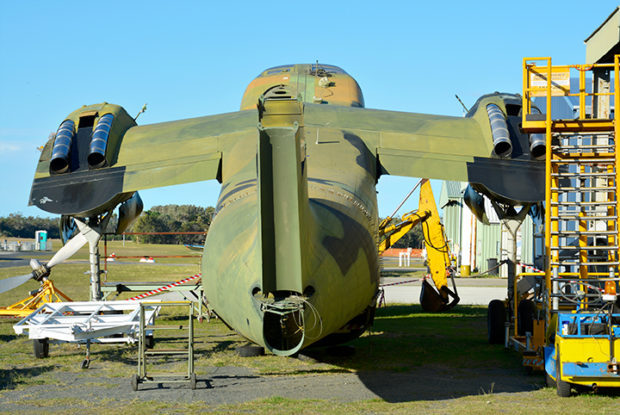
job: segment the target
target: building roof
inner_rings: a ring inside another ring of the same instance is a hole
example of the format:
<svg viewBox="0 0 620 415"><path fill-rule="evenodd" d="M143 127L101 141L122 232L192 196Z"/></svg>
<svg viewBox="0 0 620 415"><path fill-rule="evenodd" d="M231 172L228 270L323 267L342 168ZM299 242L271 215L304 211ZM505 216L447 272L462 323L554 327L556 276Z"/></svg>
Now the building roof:
<svg viewBox="0 0 620 415"><path fill-rule="evenodd" d="M443 208L450 200L459 199L459 200L463 198L462 187L462 183L455 181L443 181L441 191L439 202L440 209Z"/></svg>

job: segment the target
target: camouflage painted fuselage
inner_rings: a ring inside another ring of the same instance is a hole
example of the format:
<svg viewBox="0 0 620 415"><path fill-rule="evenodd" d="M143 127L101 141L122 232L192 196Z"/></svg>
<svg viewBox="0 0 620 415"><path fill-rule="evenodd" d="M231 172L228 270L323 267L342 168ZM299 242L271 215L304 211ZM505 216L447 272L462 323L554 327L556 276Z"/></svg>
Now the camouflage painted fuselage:
<svg viewBox="0 0 620 415"><path fill-rule="evenodd" d="M301 238L303 262L299 281L288 281L287 290L302 295L312 305L304 308L303 342L283 350L276 344L268 344L265 338L264 311L254 293L264 292L262 284L263 279L256 166L256 137L238 142L228 153L233 159L231 165L235 171L229 175L224 164L222 189L217 206L217 213L208 234L203 265L203 283L211 306L226 323L251 340L281 354L289 354L343 328L348 322L368 309L374 307L374 299L378 289L377 223L376 178L376 160L359 138L336 133L320 136L317 144L315 131L310 130L305 133L308 203ZM356 326L350 329L356 331L362 327Z"/></svg>

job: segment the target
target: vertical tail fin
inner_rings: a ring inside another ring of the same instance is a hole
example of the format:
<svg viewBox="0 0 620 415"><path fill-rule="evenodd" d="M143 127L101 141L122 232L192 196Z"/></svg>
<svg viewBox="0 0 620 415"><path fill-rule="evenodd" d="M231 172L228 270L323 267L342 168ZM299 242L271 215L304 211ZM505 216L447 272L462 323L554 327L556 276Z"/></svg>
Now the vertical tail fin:
<svg viewBox="0 0 620 415"><path fill-rule="evenodd" d="M270 292L285 291L303 292L303 257L302 253L308 221L308 204L307 181L305 169L305 153L301 145L302 117L303 105L282 87L275 90L267 92L261 99L259 106L260 123L259 128L257 161L258 179L258 207L262 261L262 290L265 295Z"/></svg>

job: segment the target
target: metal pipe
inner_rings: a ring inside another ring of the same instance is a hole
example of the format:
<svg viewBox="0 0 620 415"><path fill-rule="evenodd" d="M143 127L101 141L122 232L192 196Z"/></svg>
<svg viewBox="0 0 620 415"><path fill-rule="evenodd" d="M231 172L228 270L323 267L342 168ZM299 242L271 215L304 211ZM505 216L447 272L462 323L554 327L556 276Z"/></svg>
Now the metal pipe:
<svg viewBox="0 0 620 415"><path fill-rule="evenodd" d="M529 138L530 144L530 154L533 159L540 160L544 160L546 152L546 139L544 134L530 134Z"/></svg>
<svg viewBox="0 0 620 415"><path fill-rule="evenodd" d="M50 173L60 174L69 170L69 158L71 146L74 135L74 129L75 123L71 120L65 120L60 126L56 134L52 151L50 166Z"/></svg>
<svg viewBox="0 0 620 415"><path fill-rule="evenodd" d="M512 153L512 144L508 130L505 117L504 115L498 106L494 104L490 104L486 106L492 134L494 150L497 155L502 158L510 157Z"/></svg>
<svg viewBox="0 0 620 415"><path fill-rule="evenodd" d="M111 114L106 114L100 117L91 139L89 153L87 158L90 168L93 169L102 167L106 164L106 160L105 156L108 139L114 116Z"/></svg>

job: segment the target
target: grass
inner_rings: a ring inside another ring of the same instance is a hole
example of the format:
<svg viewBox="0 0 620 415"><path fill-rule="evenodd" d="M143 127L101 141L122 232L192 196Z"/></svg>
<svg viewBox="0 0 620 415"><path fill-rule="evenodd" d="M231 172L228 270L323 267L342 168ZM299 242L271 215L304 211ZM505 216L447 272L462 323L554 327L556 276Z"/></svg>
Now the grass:
<svg viewBox="0 0 620 415"><path fill-rule="evenodd" d="M64 413L193 413L198 411L212 413L302 414L399 413L482 413L610 414L620 413L620 402L614 394L583 394L567 399L558 398L553 389L543 387L542 376L531 376L529 382L538 386L534 390L498 393L494 388L493 377L489 376L488 386L473 394L451 393L452 384L438 385L444 389L440 395L413 393L415 398L396 400L387 397L349 402L330 399L306 399L305 390L299 390L297 399L278 395L238 404L207 405L202 399L193 402L147 401L129 393L122 399L106 398L106 391L115 392L115 380L125 383L136 370L137 347L133 345L92 345L92 367L86 372L79 368L86 349L72 344L50 345L50 359L33 359L31 342L24 336L15 336L12 327L16 320L0 320L0 412L17 408L22 413L58 411ZM374 327L353 343L357 352L353 356L336 357L321 350L306 351L307 359L284 358L269 355L253 358L239 358L233 350L245 341L217 320L195 324L196 373L199 379L208 379L214 367L242 367L254 376L266 378L294 378L305 375L326 376L348 372L360 378L392 374L429 373L435 371L449 373L456 383L491 368L524 377L518 354L486 342L486 308L459 306L444 314L428 314L415 305L390 305L378 310ZM175 266L156 266L138 263L130 265L109 264L108 279L116 281L175 280L195 273L197 266L193 259L178 258ZM70 263L57 266L52 275L57 286L76 300L88 299L88 263ZM111 244L117 255L148 251L150 255L191 252L184 247L128 246L122 252L119 241ZM77 376L84 378L81 385L99 388L102 396L95 400L85 400L76 389L72 379ZM28 391L51 385L64 395L43 400L34 399ZM0 295L0 305L15 301L38 284L30 281L25 287ZM158 368L178 372L185 371L185 362L169 359L160 361ZM28 272L27 268L0 269L0 278ZM180 317L164 313L157 324L179 324ZM156 347L166 347L164 338L157 336ZM76 259L87 259L87 252L83 248ZM24 392L20 401L13 398L15 392ZM171 341L182 332L171 332L168 337Z"/></svg>

